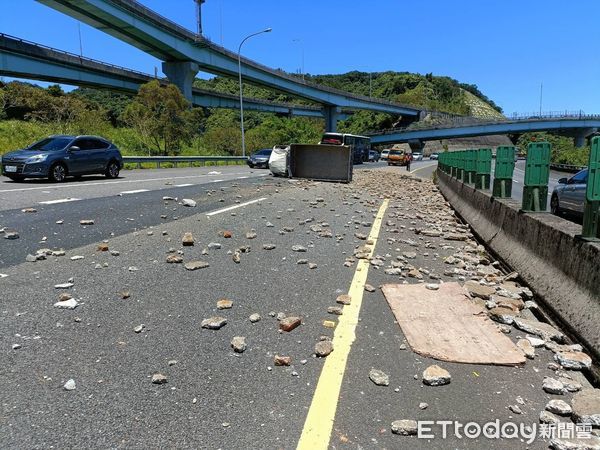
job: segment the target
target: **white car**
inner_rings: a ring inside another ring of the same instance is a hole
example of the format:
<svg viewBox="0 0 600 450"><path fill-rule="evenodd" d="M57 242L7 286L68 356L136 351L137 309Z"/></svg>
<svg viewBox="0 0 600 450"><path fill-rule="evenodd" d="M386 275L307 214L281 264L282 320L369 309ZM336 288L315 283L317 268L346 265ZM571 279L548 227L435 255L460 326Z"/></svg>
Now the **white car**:
<svg viewBox="0 0 600 450"><path fill-rule="evenodd" d="M413 151L412 156L413 161L422 161L423 159L423 153L421 152L414 152Z"/></svg>
<svg viewBox="0 0 600 450"><path fill-rule="evenodd" d="M380 160L387 160L390 149L385 149L381 152L380 156Z"/></svg>

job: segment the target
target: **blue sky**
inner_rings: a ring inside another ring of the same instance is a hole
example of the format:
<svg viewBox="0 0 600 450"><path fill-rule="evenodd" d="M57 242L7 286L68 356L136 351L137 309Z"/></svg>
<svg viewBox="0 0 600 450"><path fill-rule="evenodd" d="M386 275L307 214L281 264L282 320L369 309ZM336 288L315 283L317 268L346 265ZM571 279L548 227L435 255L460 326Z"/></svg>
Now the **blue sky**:
<svg viewBox="0 0 600 450"><path fill-rule="evenodd" d="M301 1L269 0L206 0L203 9L204 35L233 51L245 35L271 26L274 32L253 38L244 45L243 54L264 64L291 72L300 70L303 50L305 71L312 74L341 73L352 70L371 71L395 70L451 76L462 82L473 83L503 108L506 114L531 112L539 109L540 83L543 83L543 111L582 110L588 113L600 113L600 28L597 23L600 12L600 0L502 0L432 0L422 1L390 0L305 0ZM1 0L0 32L79 54L78 22L33 0ZM160 62L136 49L81 23L83 55L151 74ZM194 0L141 0L143 4L185 27L196 30Z"/></svg>

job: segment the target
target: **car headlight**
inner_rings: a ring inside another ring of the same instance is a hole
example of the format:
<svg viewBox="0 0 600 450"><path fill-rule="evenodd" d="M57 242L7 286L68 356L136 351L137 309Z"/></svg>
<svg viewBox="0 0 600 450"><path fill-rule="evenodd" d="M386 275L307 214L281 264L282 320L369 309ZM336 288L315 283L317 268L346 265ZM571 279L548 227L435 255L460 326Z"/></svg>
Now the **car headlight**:
<svg viewBox="0 0 600 450"><path fill-rule="evenodd" d="M38 154L40 155L35 155L31 157L26 160L26 164L30 164L43 162L47 159L48 155L46 154Z"/></svg>

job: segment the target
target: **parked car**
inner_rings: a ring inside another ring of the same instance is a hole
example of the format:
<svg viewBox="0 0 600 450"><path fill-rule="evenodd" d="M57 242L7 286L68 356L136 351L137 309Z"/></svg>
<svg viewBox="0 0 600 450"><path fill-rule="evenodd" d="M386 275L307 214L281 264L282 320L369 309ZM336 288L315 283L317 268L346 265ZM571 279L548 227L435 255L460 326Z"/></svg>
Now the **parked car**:
<svg viewBox="0 0 600 450"><path fill-rule="evenodd" d="M387 160L388 162L388 166L394 165L405 166L409 166L411 159L411 155L402 150L395 150L393 149L389 151Z"/></svg>
<svg viewBox="0 0 600 450"><path fill-rule="evenodd" d="M432 153L430 156L430 160L438 160L439 158L439 154L437 153Z"/></svg>
<svg viewBox="0 0 600 450"><path fill-rule="evenodd" d="M383 149L380 155L380 159L383 160L387 160L388 155L390 151L390 149Z"/></svg>
<svg viewBox="0 0 600 450"><path fill-rule="evenodd" d="M421 152L412 152L412 160L415 161L422 161L423 159L423 153Z"/></svg>
<svg viewBox="0 0 600 450"><path fill-rule="evenodd" d="M255 168L253 167L262 168L269 168L269 158L273 149L267 148L265 149L261 149L252 154L247 160L247 164L248 164L250 168Z"/></svg>
<svg viewBox="0 0 600 450"><path fill-rule="evenodd" d="M555 187L552 193L550 204L552 213L556 215L566 212L578 215L583 215L584 209L586 189L588 177L588 169L584 169L569 178L562 178L558 180L559 185Z"/></svg>
<svg viewBox="0 0 600 450"><path fill-rule="evenodd" d="M377 151L371 150L369 152L368 161L371 162L375 162L379 161L380 157L380 155Z"/></svg>
<svg viewBox="0 0 600 450"><path fill-rule="evenodd" d="M2 174L14 181L20 181L26 178L47 178L55 182L62 182L69 176L79 176L89 174L103 174L108 178L117 178L123 166L122 156L118 148L108 140L95 136L54 135L38 141L26 148L3 154L1 164Z"/></svg>

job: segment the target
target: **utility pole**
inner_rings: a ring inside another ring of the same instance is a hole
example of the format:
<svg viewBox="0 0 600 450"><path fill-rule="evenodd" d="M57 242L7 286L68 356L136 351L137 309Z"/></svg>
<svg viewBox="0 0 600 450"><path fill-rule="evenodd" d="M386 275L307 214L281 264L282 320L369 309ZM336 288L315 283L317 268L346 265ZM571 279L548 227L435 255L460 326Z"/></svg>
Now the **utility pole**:
<svg viewBox="0 0 600 450"><path fill-rule="evenodd" d="M80 57L83 57L82 44L81 30L80 26L80 22L78 22L78 31L79 41L80 53Z"/></svg>
<svg viewBox="0 0 600 450"><path fill-rule="evenodd" d="M543 89L543 83L540 83L540 98L539 111L539 115L541 119L542 113L542 107Z"/></svg>
<svg viewBox="0 0 600 450"><path fill-rule="evenodd" d="M202 4L205 3L205 0L194 0L196 4L197 26L197 34L201 37L203 33L202 26L202 15L201 17Z"/></svg>

